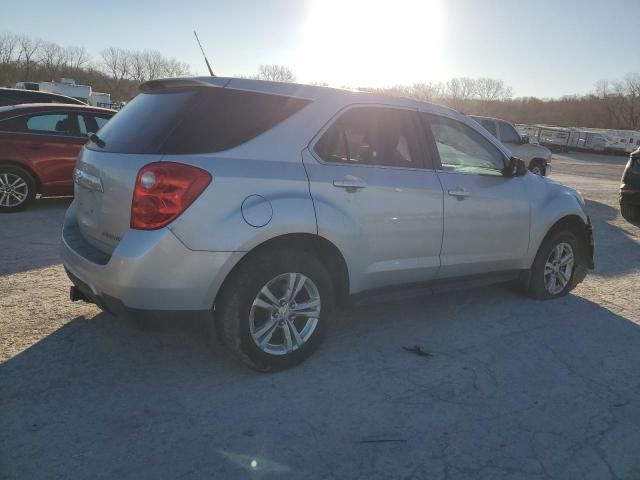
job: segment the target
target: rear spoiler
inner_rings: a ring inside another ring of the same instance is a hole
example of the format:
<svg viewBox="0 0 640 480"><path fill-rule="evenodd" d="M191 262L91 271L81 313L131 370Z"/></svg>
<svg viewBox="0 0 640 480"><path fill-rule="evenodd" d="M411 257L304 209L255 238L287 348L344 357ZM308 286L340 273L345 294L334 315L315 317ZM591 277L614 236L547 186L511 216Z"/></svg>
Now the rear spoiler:
<svg viewBox="0 0 640 480"><path fill-rule="evenodd" d="M207 77L203 78L174 78L158 79L152 80L142 83L139 87L139 92L145 92L161 90L171 88L194 87L224 87L228 84L230 80L229 78L216 77Z"/></svg>

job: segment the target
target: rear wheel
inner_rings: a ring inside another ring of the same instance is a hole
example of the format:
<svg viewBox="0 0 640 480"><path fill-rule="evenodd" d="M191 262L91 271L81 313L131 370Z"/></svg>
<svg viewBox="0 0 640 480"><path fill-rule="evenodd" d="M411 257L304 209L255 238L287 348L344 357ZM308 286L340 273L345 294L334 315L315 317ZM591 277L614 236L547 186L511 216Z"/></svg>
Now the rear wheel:
<svg viewBox="0 0 640 480"><path fill-rule="evenodd" d="M36 192L36 182L30 173L24 169L15 165L0 164L0 213L16 212L24 209L35 198Z"/></svg>
<svg viewBox="0 0 640 480"><path fill-rule="evenodd" d="M640 220L640 207L636 206L637 205L632 205L621 203L620 208L621 206L621 214L627 221L634 222Z"/></svg>
<svg viewBox="0 0 640 480"><path fill-rule="evenodd" d="M237 356L252 368L261 371L284 369L297 365L309 356L320 345L333 311L335 295L330 275L322 264L309 253L278 250L271 250L250 255L230 276L220 293L215 312L218 334L223 343Z"/></svg>
<svg viewBox="0 0 640 480"><path fill-rule="evenodd" d="M529 294L533 297L539 299L551 299L564 296L574 288L574 276L577 269L582 263L582 246L573 232L566 230L560 230L551 234L548 238L544 240L538 251L532 267L529 289Z"/></svg>

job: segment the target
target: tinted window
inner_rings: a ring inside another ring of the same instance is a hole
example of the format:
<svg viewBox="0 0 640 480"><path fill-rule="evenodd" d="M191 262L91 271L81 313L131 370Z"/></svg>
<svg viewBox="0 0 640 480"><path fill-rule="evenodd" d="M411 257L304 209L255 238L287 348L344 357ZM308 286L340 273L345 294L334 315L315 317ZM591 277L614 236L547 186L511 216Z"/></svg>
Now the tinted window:
<svg viewBox="0 0 640 480"><path fill-rule="evenodd" d="M501 171L504 167L504 158L501 152L477 131L458 121L442 116L425 114L425 118L430 126L434 137L442 165L444 169L469 173L501 175Z"/></svg>
<svg viewBox="0 0 640 480"><path fill-rule="evenodd" d="M77 114L80 132L81 136L88 136L99 131L107 122L109 119L105 117L99 116L92 114Z"/></svg>
<svg viewBox="0 0 640 480"><path fill-rule="evenodd" d="M52 135L57 135L78 136L75 120L71 115L64 113L51 113L49 114L24 115L5 120L0 123L0 130L5 131Z"/></svg>
<svg viewBox="0 0 640 480"><path fill-rule="evenodd" d="M503 143L519 144L521 138L517 131L510 125L504 122L498 122L499 127L500 131L500 137Z"/></svg>
<svg viewBox="0 0 640 480"><path fill-rule="evenodd" d="M53 113L51 114L46 114L30 116L26 122L27 131L30 133L68 135L78 135L74 123L74 119L65 113Z"/></svg>
<svg viewBox="0 0 640 480"><path fill-rule="evenodd" d="M418 129L416 123L416 116L414 112L396 109L363 107L351 109L340 116L322 136L315 146L315 150L322 159L331 162L343 162L357 164L421 168L422 163Z"/></svg>
<svg viewBox="0 0 640 480"><path fill-rule="evenodd" d="M94 118L97 124L98 129L99 129L103 128L110 119L110 117L107 117L96 115Z"/></svg>
<svg viewBox="0 0 640 480"><path fill-rule="evenodd" d="M140 94L100 130L100 137L106 144L102 150L112 152L139 153L191 154L223 151L237 146L268 130L295 113L310 102L289 97L218 88L203 87L187 89L170 89ZM90 148L100 149L97 145L90 143Z"/></svg>
<svg viewBox="0 0 640 480"><path fill-rule="evenodd" d="M497 138L497 133L495 125L495 122L491 120L481 120L481 125L495 137Z"/></svg>

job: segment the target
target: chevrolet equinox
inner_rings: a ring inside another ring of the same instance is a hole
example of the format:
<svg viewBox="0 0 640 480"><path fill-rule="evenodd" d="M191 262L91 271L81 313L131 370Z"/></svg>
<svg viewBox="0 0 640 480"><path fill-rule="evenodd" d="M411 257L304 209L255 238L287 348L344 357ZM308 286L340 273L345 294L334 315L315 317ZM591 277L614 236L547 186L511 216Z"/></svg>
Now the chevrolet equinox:
<svg viewBox="0 0 640 480"><path fill-rule="evenodd" d="M209 330L242 360L257 370L281 369L300 363L319 345L332 318L350 294L467 279L516 280L531 297L550 300L568 294L593 266L592 230L580 193L533 173L475 121L454 110L409 99L321 87L231 78L214 77L154 80L141 85L141 93L96 134L80 152L74 172L75 198L65 217L62 243L64 264L72 282L71 299L93 302L108 312L206 316Z"/></svg>

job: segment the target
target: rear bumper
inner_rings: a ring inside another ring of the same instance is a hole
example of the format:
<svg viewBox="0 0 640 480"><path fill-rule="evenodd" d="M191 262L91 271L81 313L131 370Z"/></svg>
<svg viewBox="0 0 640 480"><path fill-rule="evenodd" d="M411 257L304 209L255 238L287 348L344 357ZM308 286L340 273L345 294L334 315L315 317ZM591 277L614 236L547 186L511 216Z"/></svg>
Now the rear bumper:
<svg viewBox="0 0 640 480"><path fill-rule="evenodd" d="M98 251L82 238L75 220L75 204L72 204L65 218L62 239L62 257L64 266L73 284L88 298L107 311L118 315L126 311L146 310L171 312L178 311L211 311L215 297L224 279L235 264L242 256L243 252L210 252L189 250L167 229L148 231L128 230L112 254L108 255Z"/></svg>

